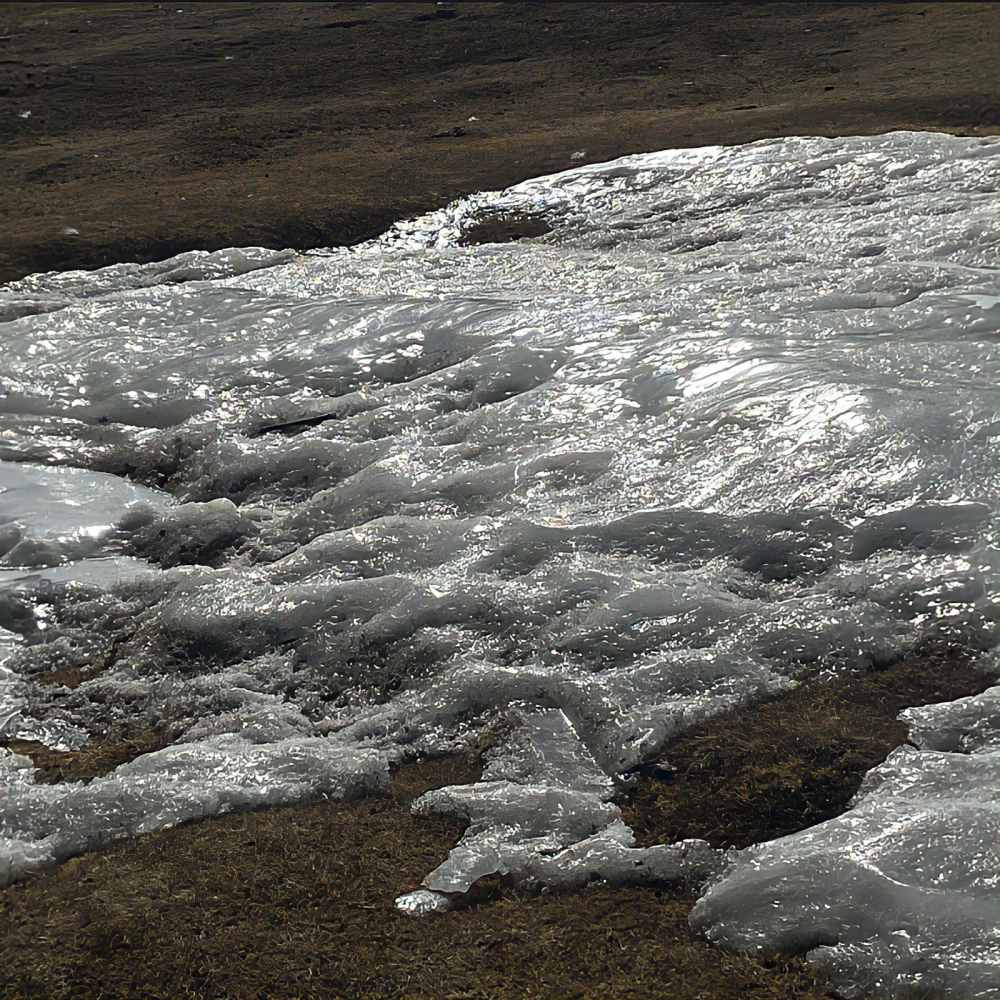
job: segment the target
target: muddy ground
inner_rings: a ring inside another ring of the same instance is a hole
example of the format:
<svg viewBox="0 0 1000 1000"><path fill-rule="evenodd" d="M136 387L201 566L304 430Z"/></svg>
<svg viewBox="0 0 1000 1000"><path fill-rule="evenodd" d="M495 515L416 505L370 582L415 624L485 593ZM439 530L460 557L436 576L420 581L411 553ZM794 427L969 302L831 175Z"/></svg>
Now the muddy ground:
<svg viewBox="0 0 1000 1000"><path fill-rule="evenodd" d="M749 141L792 134L841 135L901 129L938 129L977 134L998 132L1000 5L992 3L736 4L681 3L174 3L5 3L0 13L0 281L39 270L162 258L180 250L254 244L269 247L343 245L376 235L394 220L440 206L458 195L566 168L574 152L585 151L584 162L660 148Z"/></svg>

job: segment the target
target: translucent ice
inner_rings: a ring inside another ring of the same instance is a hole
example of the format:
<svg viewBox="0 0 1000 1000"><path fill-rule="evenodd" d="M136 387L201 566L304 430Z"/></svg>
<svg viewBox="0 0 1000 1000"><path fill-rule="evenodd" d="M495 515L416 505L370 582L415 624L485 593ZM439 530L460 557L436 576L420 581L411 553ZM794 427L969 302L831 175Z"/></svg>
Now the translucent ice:
<svg viewBox="0 0 1000 1000"><path fill-rule="evenodd" d="M387 759L372 750L347 750L319 737L286 739L261 745L233 736L204 739L192 744L179 744L141 757L118 768L112 775L83 784L36 785L30 781L30 760L0 751L0 786L5 790L0 802L0 884L119 838L165 828L192 818L267 805L278 805L320 795L342 798L385 787L388 781Z"/></svg>
<svg viewBox="0 0 1000 1000"><path fill-rule="evenodd" d="M703 841L695 840L640 849L611 799L613 784L588 754L564 711L551 710L520 714L516 728L501 749L492 754L479 784L447 787L426 793L413 806L415 813L443 812L469 821L468 829L447 860L426 878L425 885L436 894L465 893L477 879L498 874L520 884L570 889L598 882L610 885L699 883L722 867L723 859ZM404 909L412 909L415 901L409 895L397 903Z"/></svg>
<svg viewBox="0 0 1000 1000"><path fill-rule="evenodd" d="M740 852L735 868L703 896L691 914L691 923L715 942L742 950L806 952L811 960L832 967L845 993L966 1000L998 996L1000 977L1000 928L997 872L1000 868L1000 732L997 722L1000 686L978 696L902 712L920 749L903 745L866 777L852 808L841 816L800 833Z"/></svg>
<svg viewBox="0 0 1000 1000"><path fill-rule="evenodd" d="M115 527L130 506L141 502L152 512L165 510L172 501L168 496L111 475L72 468L46 467L0 461L0 572L10 569L40 569L114 552Z"/></svg>
<svg viewBox="0 0 1000 1000"><path fill-rule="evenodd" d="M975 752L985 749L1000 750L1000 687L993 687L978 695L951 702L904 710L899 717L910 726L910 738L920 749L946 751Z"/></svg>
<svg viewBox="0 0 1000 1000"><path fill-rule="evenodd" d="M185 784L154 768L114 815L95 800L84 840L62 827L47 787L21 783L3 835L47 858L172 818L257 801L239 785L247 762L273 802L316 793L314 750L343 776L356 762L463 749L508 712L522 721L478 785L432 793L418 807L465 814L470 830L425 891L452 894L484 874L570 887L589 881L698 881L717 869L720 859L700 842L636 849L610 798L610 783L689 725L738 702L857 667L885 665L927 635L952 631L981 648L996 645L998 556L997 141L897 132L886 136L775 141L632 156L465 198L358 247L309 256L246 250L25 279L0 293L0 458L133 491L110 515L53 529L55 511L0 537L21 563L0 571L0 637L9 653L0 676L0 724L68 748L104 732L167 726L185 752L214 761ZM988 738L982 725L912 718L961 750ZM513 243L482 244L491 220L524 216L542 236ZM76 571L99 560L62 542L95 525L108 577ZM80 681L72 689L50 682L64 666ZM36 808L52 818L47 834L29 824ZM143 558L158 570L132 574ZM313 747L305 757L276 748Z"/></svg>

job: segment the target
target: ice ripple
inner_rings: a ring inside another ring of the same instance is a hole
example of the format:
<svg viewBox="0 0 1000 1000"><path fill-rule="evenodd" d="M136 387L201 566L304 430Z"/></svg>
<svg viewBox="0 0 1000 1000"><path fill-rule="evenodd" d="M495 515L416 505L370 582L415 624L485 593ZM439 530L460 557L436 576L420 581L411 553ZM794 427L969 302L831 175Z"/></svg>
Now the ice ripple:
<svg viewBox="0 0 1000 1000"><path fill-rule="evenodd" d="M470 831L411 908L430 909L488 873L531 884L701 882L727 862L701 842L637 849L610 798L610 783L687 726L733 704L835 673L889 663L927 636L955 629L981 649L996 645L998 576L997 141L920 133L780 141L641 154L471 196L357 247L308 256L251 249L28 279L0 290L0 458L35 475L91 476L83 492L106 517L30 526L30 498L4 493L9 515L0 619L7 656L0 677L0 719L49 742L166 724L180 741L86 786L36 786L22 760L0 760L12 804L2 813L1 881L119 836L222 810L377 787L398 758L468 748L500 716L519 720L478 785L432 793L417 808L466 814ZM960 855L978 856L991 814L961 775L989 764L982 700L947 725L929 709L911 710L914 736L933 730L942 746L890 757L915 781L911 805ZM959 885L937 916L919 880L893 900L931 912L917 938L879 938L878 983L901 996L924 988L900 965L955 943L960 910L979 928L980 904ZM845 968L868 969L852 936L815 923L802 901L787 940ZM987 945L922 982L959 992L993 961ZM874 790L838 823L878 838L890 793ZM493 218L533 217L535 238L492 246L472 238ZM74 690L43 680L62 661L87 666ZM870 871L854 881L875 903L858 926L884 927ZM956 805L925 808L933 768ZM114 491L124 476L164 492ZM114 558L105 577L75 571ZM136 576L140 557L160 569Z"/></svg>

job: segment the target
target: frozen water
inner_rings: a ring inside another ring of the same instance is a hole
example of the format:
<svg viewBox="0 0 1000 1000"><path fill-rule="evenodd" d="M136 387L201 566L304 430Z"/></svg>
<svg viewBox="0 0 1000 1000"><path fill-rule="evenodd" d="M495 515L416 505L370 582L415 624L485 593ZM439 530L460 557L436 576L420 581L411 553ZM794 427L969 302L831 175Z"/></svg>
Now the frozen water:
<svg viewBox="0 0 1000 1000"><path fill-rule="evenodd" d="M396 903L397 907L404 912L414 916L422 916L435 912L446 912L452 908L453 903L448 896L425 889L420 889L397 898Z"/></svg>
<svg viewBox="0 0 1000 1000"><path fill-rule="evenodd" d="M567 716L560 709L519 714L515 731L502 750L492 753L479 784L448 787L426 793L413 804L416 814L439 812L466 819L470 826L447 860L426 878L425 885L439 895L467 892L476 879L496 873L522 885L577 888L596 882L614 885L700 882L721 868L724 860L703 841L693 840L641 849L634 847L634 838L611 799L614 784L587 753ZM411 909L420 902L407 895L398 902L402 909Z"/></svg>
<svg viewBox="0 0 1000 1000"><path fill-rule="evenodd" d="M918 748L903 745L866 777L851 809L841 816L800 833L740 852L734 869L709 889L693 910L690 922L715 942L742 950L807 952L810 959L833 969L845 994L972 1000L1000 996L1000 925L997 893L1000 864L1000 727L997 722L1000 687L993 687L979 696L902 712Z"/></svg>
<svg viewBox="0 0 1000 1000"><path fill-rule="evenodd" d="M24 602L10 596L11 588L43 583L80 584L109 588L119 582L135 578L152 568L143 560L119 554L124 546L116 524L138 504L151 511L165 512L173 501L169 496L108 474L67 467L46 467L0 461L0 656L5 658L15 647L19 633L31 642L43 642L48 624L43 606L31 610ZM22 719L24 692L18 676L0 662L0 737L42 738L53 745L70 750L86 740L86 732L76 727Z"/></svg>
<svg viewBox="0 0 1000 1000"><path fill-rule="evenodd" d="M11 569L54 567L70 562L115 552L116 525L132 505L141 504L151 510L164 511L172 500L168 496L112 475L65 467L44 467L0 461L0 572L9 575Z"/></svg>
<svg viewBox="0 0 1000 1000"><path fill-rule="evenodd" d="M1000 750L1000 687L994 687L978 695L947 703L907 709L899 717L910 726L910 740L922 749L943 751L976 752L986 749Z"/></svg>
<svg viewBox="0 0 1000 1000"><path fill-rule="evenodd" d="M24 527L24 562L0 583L0 619L8 650L0 691L19 731L67 748L106 731L168 726L183 751L215 762L191 780L195 795L154 767L113 815L95 802L86 835L31 825L54 793L27 780L3 822L9 857L55 858L119 833L259 800L231 790L252 754L252 775L274 802L354 785L314 780L316 760L274 748L321 746L342 774L366 753L385 761L468 746L487 725L509 714L520 721L478 785L433 792L416 807L467 815L470 830L426 888L445 900L484 874L552 885L700 880L722 860L700 842L637 850L611 799L611 783L688 725L736 703L842 670L887 663L931 633L953 633L984 648L996 645L998 560L997 141L919 133L790 140L629 156L464 199L356 248L302 256L250 249L22 280L0 290L0 457L8 467L147 489L55 529L56 509ZM522 221L541 237L503 244L477 243L492 221ZM986 737L964 722L953 731L960 748ZM74 689L50 683L59 667L76 669ZM74 567L115 559L104 578ZM94 553L62 541L95 536Z"/></svg>
<svg viewBox="0 0 1000 1000"><path fill-rule="evenodd" d="M6 882L119 838L164 828L203 815L295 801L308 796L326 795L337 798L388 786L387 760L374 750L345 749L319 737L286 739L259 745L236 736L205 738L194 744L179 744L141 757L118 768L112 775L81 784L35 785L30 760L0 749L0 785L5 791L0 803L0 882Z"/></svg>

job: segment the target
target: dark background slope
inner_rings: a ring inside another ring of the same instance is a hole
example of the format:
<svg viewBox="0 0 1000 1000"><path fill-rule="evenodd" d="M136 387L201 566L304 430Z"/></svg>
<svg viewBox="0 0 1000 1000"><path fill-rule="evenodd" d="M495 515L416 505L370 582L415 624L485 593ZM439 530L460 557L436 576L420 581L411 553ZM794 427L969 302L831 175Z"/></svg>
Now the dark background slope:
<svg viewBox="0 0 1000 1000"><path fill-rule="evenodd" d="M986 3L745 4L587 3L175 3L3 4L0 19L0 281L38 270L162 257L184 249L256 244L277 247L347 244L376 234L400 217L437 207L456 195L566 168L574 151L586 150L586 162L657 148L749 141L779 135L874 133L903 127L982 134L998 132L998 4Z"/></svg>

